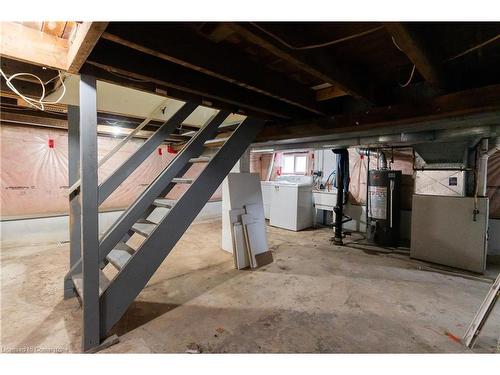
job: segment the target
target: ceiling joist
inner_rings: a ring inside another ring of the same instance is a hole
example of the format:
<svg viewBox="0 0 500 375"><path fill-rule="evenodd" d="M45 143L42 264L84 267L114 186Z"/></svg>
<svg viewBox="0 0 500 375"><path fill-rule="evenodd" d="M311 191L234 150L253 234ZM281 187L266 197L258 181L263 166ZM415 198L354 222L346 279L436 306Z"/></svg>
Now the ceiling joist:
<svg viewBox="0 0 500 375"><path fill-rule="evenodd" d="M92 52L87 61L87 65L98 67L121 77L129 77L130 81L142 81L154 83L166 87L200 96L209 100L215 100L226 103L244 110L248 109L265 115L281 118L304 118L308 115L306 111L273 98L259 94L185 67L165 60L107 40L101 39Z"/></svg>
<svg viewBox="0 0 500 375"><path fill-rule="evenodd" d="M68 49L67 58L67 66L66 70L71 73L78 73L97 42L106 28L108 24L107 22L84 22L78 29L73 42Z"/></svg>
<svg viewBox="0 0 500 375"><path fill-rule="evenodd" d="M162 23L135 23L131 28L129 23L113 23L102 36L103 38L182 66L271 97L301 108L317 115L323 114L314 97L314 92L309 88L296 83L277 72L269 70L264 67L250 62L247 56L235 49L211 42L207 39L197 35L194 31L182 26ZM151 35L161 35L161 37L151 37ZM180 33L183 38L178 38Z"/></svg>
<svg viewBox="0 0 500 375"><path fill-rule="evenodd" d="M344 96L347 94L342 90L337 87L331 86L321 89L317 90L316 95L316 100L319 101L323 101L333 99L339 97Z"/></svg>
<svg viewBox="0 0 500 375"><path fill-rule="evenodd" d="M283 47L270 40L250 24L233 23L229 23L228 26L248 41L266 50L272 54L306 72L317 79L330 84L345 92L347 94L355 97L373 101L370 88L358 81L352 73L335 65L335 62L328 58L322 53L316 52L322 56L318 59L313 59L305 54L294 51L285 51Z"/></svg>
<svg viewBox="0 0 500 375"><path fill-rule="evenodd" d="M433 57L431 52L425 47L419 38L409 26L402 23L392 22L385 25L397 45L408 57L425 80L438 88L445 88L445 78L444 73L437 59Z"/></svg>
<svg viewBox="0 0 500 375"><path fill-rule="evenodd" d="M265 127L258 137L259 142L332 135L337 133L348 132L353 132L372 129L387 128L402 125L428 123L434 121L446 121L451 119L464 118L471 115L481 115L487 116L492 125L500 123L500 84L476 89L468 90L437 97L418 104L380 107L357 113L349 113L309 122L305 121L288 124L282 124ZM472 122L473 125L480 125L480 122Z"/></svg>

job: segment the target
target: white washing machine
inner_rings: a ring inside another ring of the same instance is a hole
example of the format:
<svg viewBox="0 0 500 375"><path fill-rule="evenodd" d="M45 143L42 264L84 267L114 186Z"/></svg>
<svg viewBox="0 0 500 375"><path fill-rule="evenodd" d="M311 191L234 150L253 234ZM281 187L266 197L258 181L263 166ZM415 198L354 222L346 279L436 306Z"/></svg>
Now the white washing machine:
<svg viewBox="0 0 500 375"><path fill-rule="evenodd" d="M296 231L311 227L313 224L313 205L312 190L313 180L312 176L283 175L278 177L274 182L272 186L272 193L270 211L270 225L281 228Z"/></svg>

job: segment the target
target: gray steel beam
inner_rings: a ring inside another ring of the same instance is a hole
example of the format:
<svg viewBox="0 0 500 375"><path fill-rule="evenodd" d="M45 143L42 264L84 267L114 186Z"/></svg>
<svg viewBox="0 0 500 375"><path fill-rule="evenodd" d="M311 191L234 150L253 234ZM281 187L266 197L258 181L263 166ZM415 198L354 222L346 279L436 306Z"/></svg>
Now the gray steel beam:
<svg viewBox="0 0 500 375"><path fill-rule="evenodd" d="M98 187L97 158L97 116L96 83L95 77L84 75L80 75L80 91L79 95L80 107L79 121L80 129L80 161L81 165L80 172L81 185L80 190L81 212L81 239L83 286L82 304L83 312L82 346L84 352L100 344L99 329L100 314L99 309L99 264L98 249L99 245L98 230Z"/></svg>
<svg viewBox="0 0 500 375"><path fill-rule="evenodd" d="M161 222L151 235L140 247L124 269L118 274L101 296L100 305L103 313L101 323L101 337L105 337L114 324L119 320L130 304L145 286L156 270L175 245L213 193L264 125L262 121L247 118L235 131Z"/></svg>
<svg viewBox="0 0 500 375"><path fill-rule="evenodd" d="M103 236L100 242L99 251L100 260L103 260L112 249L118 243L137 220L144 216L145 211L150 207L155 199L165 195L164 191L167 186L171 184L172 179L179 175L190 159L195 156L199 156L203 151L204 142L216 135L219 125L231 114L227 111L219 111L219 113L210 120L207 123L185 146L159 175L146 189L140 196L116 221L107 231Z"/></svg>
<svg viewBox="0 0 500 375"><path fill-rule="evenodd" d="M184 120L195 110L198 105L191 102L187 102L167 121L132 155L110 176L99 186L99 205L103 203L120 184L151 154L177 127L181 125Z"/></svg>
<svg viewBox="0 0 500 375"><path fill-rule="evenodd" d="M71 276L81 272L81 266L72 269L81 258L81 209L78 191L69 196L69 209L70 269L71 270L66 276L64 280L64 298L69 298L75 296L74 285ZM78 106L68 106L68 168L69 186L71 186L80 179L80 143L79 120L79 110Z"/></svg>

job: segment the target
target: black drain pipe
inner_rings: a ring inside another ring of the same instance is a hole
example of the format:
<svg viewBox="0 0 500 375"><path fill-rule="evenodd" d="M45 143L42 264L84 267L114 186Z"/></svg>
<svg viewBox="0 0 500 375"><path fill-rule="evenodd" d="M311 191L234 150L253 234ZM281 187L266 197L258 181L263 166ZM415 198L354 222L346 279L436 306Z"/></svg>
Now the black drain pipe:
<svg viewBox="0 0 500 375"><path fill-rule="evenodd" d="M334 208L335 218L333 243L336 245L343 245L342 236L343 213L344 195L344 171L348 158L348 152L346 148L341 149L333 149L332 152L337 155L337 168L336 172L337 190L337 200L336 205Z"/></svg>
<svg viewBox="0 0 500 375"><path fill-rule="evenodd" d="M367 236L368 234L369 212L369 184L370 161L370 153L367 153L367 165L366 186L366 194L365 209L366 213L365 218L365 230Z"/></svg>

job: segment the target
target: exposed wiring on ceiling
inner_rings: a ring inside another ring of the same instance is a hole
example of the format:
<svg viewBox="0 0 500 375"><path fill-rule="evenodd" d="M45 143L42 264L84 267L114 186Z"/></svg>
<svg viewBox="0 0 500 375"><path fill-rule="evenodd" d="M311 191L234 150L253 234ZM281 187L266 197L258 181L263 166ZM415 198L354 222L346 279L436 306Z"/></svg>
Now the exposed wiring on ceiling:
<svg viewBox="0 0 500 375"><path fill-rule="evenodd" d="M385 26L380 26L366 30L365 31L350 35L345 37L330 41L321 43L303 46L294 46L285 41L276 35L265 29L259 25L255 23L251 22L252 25L256 27L260 30L290 49L297 50L307 50L311 49L320 48L336 44L372 33L381 29Z"/></svg>
<svg viewBox="0 0 500 375"><path fill-rule="evenodd" d="M497 35L485 41L466 50L460 53L445 60L446 61L451 61L456 59L476 50L485 46L499 39L500 39L500 34L497 34Z"/></svg>
<svg viewBox="0 0 500 375"><path fill-rule="evenodd" d="M444 62L447 62L452 61L468 54L489 44L495 41L500 39L500 34L497 34L497 35L481 43L471 47L468 49L456 55L451 57L444 60ZM412 70L411 71L410 77L406 83L403 84L399 83L400 87L404 87L408 86L412 79L415 71L416 67L414 63ZM396 41L394 37L391 37L393 43L399 51L400 51L406 54L399 46Z"/></svg>
<svg viewBox="0 0 500 375"><path fill-rule="evenodd" d="M413 67L411 71L410 76L406 83L403 84L399 83L400 87L402 87L403 88L408 86L412 80L412 78L413 78L416 67L414 64Z"/></svg>
<svg viewBox="0 0 500 375"><path fill-rule="evenodd" d="M404 53L404 52L399 46L396 41L394 37L391 37L393 43L397 48L398 50Z"/></svg>
<svg viewBox="0 0 500 375"><path fill-rule="evenodd" d="M16 94L26 102L33 107L40 110L45 111L45 105L56 104L60 102L64 96L66 92L66 87L62 75L60 71L58 71L58 76L55 77L44 83L39 77L34 74L30 73L25 73L23 72L14 74L9 77L0 68L0 73L2 77L6 80L6 85ZM25 95L20 92L14 85L11 81L16 78L21 77L21 76L30 77L34 78L40 84L42 88L42 92L39 98L32 98ZM46 93L45 85L53 80L58 77L59 78L62 86L62 92L58 99L54 101L48 101L44 100Z"/></svg>
<svg viewBox="0 0 500 375"><path fill-rule="evenodd" d="M411 71L410 76L406 83L403 84L399 83L399 86L403 88L408 86L411 82L415 72L416 66L414 63ZM393 44L395 45L397 49L403 53L405 53L399 46L396 41L394 37L391 37L392 39Z"/></svg>

